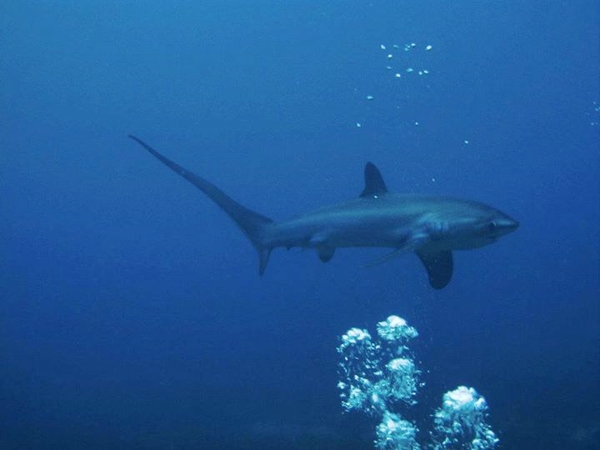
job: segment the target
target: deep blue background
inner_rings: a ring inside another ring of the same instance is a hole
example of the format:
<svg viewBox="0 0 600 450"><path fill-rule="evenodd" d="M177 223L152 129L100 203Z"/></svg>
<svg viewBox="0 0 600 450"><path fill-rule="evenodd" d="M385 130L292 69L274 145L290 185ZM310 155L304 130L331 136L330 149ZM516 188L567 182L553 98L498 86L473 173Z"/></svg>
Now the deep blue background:
<svg viewBox="0 0 600 450"><path fill-rule="evenodd" d="M599 1L309 1L222 0L201 2L41 1L4 2L0 9L0 415L1 449L134 448L173 449L372 448L374 420L358 414L342 414L336 387L337 338L351 326L370 327L390 314L403 315L422 334L414 346L427 382L412 413L425 430L443 392L460 384L475 386L489 401L493 426L506 449L592 449L600 439L600 305ZM361 268L383 252L341 249L327 266L311 252L275 251L264 277L258 278L256 253L227 217L204 197L126 138L127 133L137 134L170 157L211 180L247 206L277 220L355 196L362 190L362 167L368 159L379 165L390 188L400 191L445 194L480 200L500 208L522 223L516 233L487 248L456 254L455 277L447 289L434 293L417 258L408 255L372 269ZM380 43L393 49L392 71ZM428 76L404 72L407 67L430 70ZM390 47L416 42L410 53Z"/></svg>

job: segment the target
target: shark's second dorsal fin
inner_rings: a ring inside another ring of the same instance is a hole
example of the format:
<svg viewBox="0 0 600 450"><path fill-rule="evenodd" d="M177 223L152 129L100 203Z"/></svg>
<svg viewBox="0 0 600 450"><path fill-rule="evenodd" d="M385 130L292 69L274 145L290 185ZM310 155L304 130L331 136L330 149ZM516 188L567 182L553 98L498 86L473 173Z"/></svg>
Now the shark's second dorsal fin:
<svg viewBox="0 0 600 450"><path fill-rule="evenodd" d="M381 174L378 168L372 163L368 162L365 167L364 174L365 182L365 186L360 196L361 198L370 197L375 197L379 195L385 194L388 190L383 179Z"/></svg>

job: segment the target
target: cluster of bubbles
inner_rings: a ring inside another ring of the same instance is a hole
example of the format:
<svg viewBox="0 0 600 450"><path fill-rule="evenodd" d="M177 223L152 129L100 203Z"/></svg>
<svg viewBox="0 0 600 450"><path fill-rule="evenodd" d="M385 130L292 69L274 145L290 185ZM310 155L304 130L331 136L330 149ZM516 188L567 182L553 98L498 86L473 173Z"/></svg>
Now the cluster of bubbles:
<svg viewBox="0 0 600 450"><path fill-rule="evenodd" d="M343 409L347 411L361 411L379 419L375 434L375 447L380 450L415 450L426 448L433 450L449 450L453 449L476 450L493 449L499 441L486 421L488 410L485 399L472 388L461 386L443 395L443 405L434 412L434 429L429 434L431 442L422 448L417 439L418 428L393 410L399 403L409 407L415 404L418 388L424 386L419 380L420 374L407 343L418 336L418 332L400 317L393 315L377 324L377 335L374 339L366 329L352 328L341 337L341 343L337 349L340 356L338 385Z"/></svg>
<svg viewBox="0 0 600 450"><path fill-rule="evenodd" d="M421 45L414 42L410 42L402 45L396 44L388 44L380 43L379 47L383 55L386 73L390 74L392 79L401 80L407 79L416 76L425 76L430 74L430 70L426 68L424 62L425 58L424 55L432 51L433 47L431 44ZM368 92L364 98L369 102L376 101L376 95L372 92ZM362 122L357 120L356 127L362 128ZM415 120L414 125L418 126L419 122ZM410 89L408 85L404 89ZM389 95L386 100L390 100Z"/></svg>
<svg viewBox="0 0 600 450"><path fill-rule="evenodd" d="M592 111L589 115L591 116L590 124L593 128L594 127L600 126L600 103L595 101L594 100L592 107Z"/></svg>
<svg viewBox="0 0 600 450"><path fill-rule="evenodd" d="M419 371L415 367L414 361L405 343L419 335L413 327L409 327L403 319L397 316L391 316L385 321L377 324L378 339L373 339L366 329L353 328L341 337L342 343L337 349L342 358L339 368L341 379L337 386L341 390L342 406L346 411L360 410L373 414L381 415L387 411L389 401L402 401L410 405L416 403L415 397L417 392Z"/></svg>
<svg viewBox="0 0 600 450"><path fill-rule="evenodd" d="M388 62L385 69L393 73L395 78L402 78L402 70L408 74L429 75L429 70L424 68L416 69L410 66L399 70L391 63L396 59L398 59L394 53L395 52L389 52L389 50L385 44L380 44L380 49L386 52L386 58ZM405 53L414 51L419 48L416 43L412 42L404 45L403 50ZM434 47L431 45L427 45L424 47L425 51L431 51ZM395 50L399 50L400 46L394 43L391 47Z"/></svg>
<svg viewBox="0 0 600 450"><path fill-rule="evenodd" d="M380 49L384 51L386 60L386 70L393 74L394 78L398 79L402 78L402 74L416 74L420 76L427 75L430 73L428 69L424 68L419 68L415 69L413 65L407 64L402 58L397 56L397 52L403 48L403 52L409 52L416 51L419 47L416 43L413 42L406 44L402 47L397 44L392 44L393 52L384 44L380 44ZM428 52L433 49L433 45L427 45L423 48ZM376 98L372 95L367 95L365 99L371 101Z"/></svg>

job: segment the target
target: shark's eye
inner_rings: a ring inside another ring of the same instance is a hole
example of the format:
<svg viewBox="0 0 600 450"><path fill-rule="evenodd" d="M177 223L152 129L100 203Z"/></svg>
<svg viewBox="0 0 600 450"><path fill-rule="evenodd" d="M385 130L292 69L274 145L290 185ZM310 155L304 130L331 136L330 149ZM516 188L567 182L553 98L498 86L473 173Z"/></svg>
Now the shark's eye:
<svg viewBox="0 0 600 450"><path fill-rule="evenodd" d="M488 223L488 228L491 233L497 229L497 223L493 221L492 221Z"/></svg>

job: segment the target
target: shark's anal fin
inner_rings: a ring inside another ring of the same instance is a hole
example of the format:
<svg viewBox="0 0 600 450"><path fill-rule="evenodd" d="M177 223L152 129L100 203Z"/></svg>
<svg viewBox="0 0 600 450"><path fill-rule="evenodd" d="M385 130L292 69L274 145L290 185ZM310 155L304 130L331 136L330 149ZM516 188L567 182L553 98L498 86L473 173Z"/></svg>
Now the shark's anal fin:
<svg viewBox="0 0 600 450"><path fill-rule="evenodd" d="M430 284L434 289L441 289L448 285L451 280L453 272L453 256L451 251L447 251L429 252L421 250L416 252L427 271Z"/></svg>
<svg viewBox="0 0 600 450"><path fill-rule="evenodd" d="M388 190L386 185L378 168L372 163L368 162L365 167L364 174L365 182L365 186L360 196L361 198L370 197L376 197L379 195L385 194Z"/></svg>

